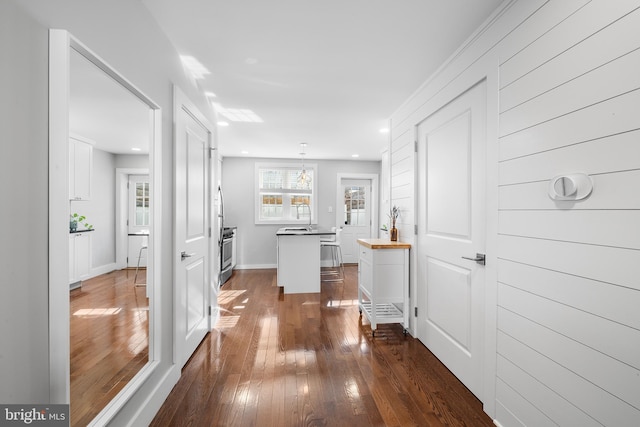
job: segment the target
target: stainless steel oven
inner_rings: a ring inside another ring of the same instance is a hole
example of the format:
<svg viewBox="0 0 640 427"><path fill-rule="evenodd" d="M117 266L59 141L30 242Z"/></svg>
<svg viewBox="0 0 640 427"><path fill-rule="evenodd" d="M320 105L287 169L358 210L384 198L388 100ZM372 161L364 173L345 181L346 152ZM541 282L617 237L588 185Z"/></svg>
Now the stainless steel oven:
<svg viewBox="0 0 640 427"><path fill-rule="evenodd" d="M233 238L234 230L230 228L224 228L223 230L220 248L221 257L220 255L220 286L228 280L232 273L233 265L232 266L233 256Z"/></svg>

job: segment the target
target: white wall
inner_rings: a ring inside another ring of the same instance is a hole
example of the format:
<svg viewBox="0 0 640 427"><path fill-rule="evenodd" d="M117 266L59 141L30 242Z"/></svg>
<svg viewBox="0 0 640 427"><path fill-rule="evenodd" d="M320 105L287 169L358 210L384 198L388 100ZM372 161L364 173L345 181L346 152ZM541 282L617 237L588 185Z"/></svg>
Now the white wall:
<svg viewBox="0 0 640 427"><path fill-rule="evenodd" d="M127 425L128 421L139 415L138 421L142 426L153 416L179 374L173 365L172 318L173 297L172 244L172 189L173 175L172 110L172 83L178 84L208 117L215 123L214 115L204 97L185 75L177 52L139 1L117 0L106 2L88 2L80 0L7 0L0 3L0 86L2 99L15 101L1 103L3 141L0 168L2 175L2 199L25 212L17 227L12 212L2 209L0 225L2 244L0 263L4 283L0 288L0 334L3 343L0 347L0 403L49 403L48 293L48 28L66 29L96 53L162 107L162 231L160 277L158 300L163 313L161 333L154 336L161 344L160 363L151 376L113 420L113 425Z"/></svg>
<svg viewBox="0 0 640 427"><path fill-rule="evenodd" d="M282 225L256 225L254 210L255 162L288 162L300 165L300 160L243 158L225 157L222 164L222 182L225 200L225 224L238 227L237 241L238 249L238 268L273 268L276 264L276 231ZM380 162L370 161L335 161L311 159L307 162L317 164L318 194L317 193L318 213L317 225L321 228L329 228L336 225L336 189L338 173L357 173L380 174ZM333 208L333 213L328 212L329 205Z"/></svg>
<svg viewBox="0 0 640 427"><path fill-rule="evenodd" d="M48 95L47 74L48 30L30 18L13 2L1 1L0 9L0 81L0 127L3 139L0 158L0 199L3 207L0 211L0 269L2 275L0 290L0 379L0 401L4 403L48 402L49 381L47 344L48 340L48 251L47 247L48 197L47 101Z"/></svg>
<svg viewBox="0 0 640 427"><path fill-rule="evenodd" d="M487 254L497 273L488 289L487 320L495 340L487 343L489 359L495 359L496 375L489 375L486 386L496 388L485 400L485 409L504 426L581 425L640 426L640 240L638 222L640 174L638 95L640 87L640 1L571 0L567 1L505 1L501 13L479 31L393 115L391 173L393 203L405 207L402 227L412 228L414 213L409 199L414 192L413 141L414 126L464 90L479 77L489 76L488 142L497 156L490 165L498 180L489 190L489 197L496 197L496 231L488 238L496 240L496 254ZM556 175L577 172L590 174L595 190L588 200L573 203L553 202L547 195L548 182Z"/></svg>
<svg viewBox="0 0 640 427"><path fill-rule="evenodd" d="M115 154L115 168L125 168L140 169L149 168L149 155L139 155L119 154Z"/></svg>
<svg viewBox="0 0 640 427"><path fill-rule="evenodd" d="M105 267L115 264L115 156L111 153L94 148L93 154L91 199L86 201L70 201L70 212L86 216L86 220L95 230L92 234L91 265L91 271L101 271ZM79 229L84 229L84 225L79 225Z"/></svg>
<svg viewBox="0 0 640 427"><path fill-rule="evenodd" d="M116 183L115 174L116 168L149 168L149 155L141 155L114 154L94 148L93 157L92 192L90 201L70 201L70 212L87 216L86 222L92 224L95 230L92 235L91 268L91 277L111 271L115 268L116 259L115 198L115 187Z"/></svg>

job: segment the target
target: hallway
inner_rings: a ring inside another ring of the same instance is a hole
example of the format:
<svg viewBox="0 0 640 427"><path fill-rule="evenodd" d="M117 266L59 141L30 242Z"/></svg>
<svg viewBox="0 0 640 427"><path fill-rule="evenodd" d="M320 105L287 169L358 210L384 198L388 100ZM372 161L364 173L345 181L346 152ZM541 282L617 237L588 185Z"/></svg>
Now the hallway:
<svg viewBox="0 0 640 427"><path fill-rule="evenodd" d="M219 294L220 319L215 328L204 340L184 368L181 377L153 421L152 426L215 426L219 425L248 426L443 426L493 426L479 401L418 341L403 334L401 324L380 325L373 339L368 323L361 320L357 305L357 266L348 266L345 283L322 283L322 293L284 295L275 282L275 270L239 270L225 285Z"/></svg>

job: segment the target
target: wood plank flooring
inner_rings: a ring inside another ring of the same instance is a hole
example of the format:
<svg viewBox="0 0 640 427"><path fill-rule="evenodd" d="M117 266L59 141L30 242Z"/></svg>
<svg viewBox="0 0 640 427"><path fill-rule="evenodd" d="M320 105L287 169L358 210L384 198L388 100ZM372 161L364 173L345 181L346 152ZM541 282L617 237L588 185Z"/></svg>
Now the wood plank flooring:
<svg viewBox="0 0 640 427"><path fill-rule="evenodd" d="M115 396L148 361L148 303L145 287L134 287L133 282L135 270L118 270L83 282L83 286L70 292L70 410L71 426L86 426ZM145 271L141 270L138 277L138 282L143 284L146 279Z"/></svg>
<svg viewBox="0 0 640 427"><path fill-rule="evenodd" d="M374 339L368 322L359 316L357 304L357 266L345 268L345 282L323 282L321 294L285 295L276 285L275 270L237 270L219 294L220 319L212 332L207 335L183 370L181 377L152 422L152 426L413 426L493 426L492 421L482 410L481 404L419 341L404 335L400 324L379 325Z"/></svg>

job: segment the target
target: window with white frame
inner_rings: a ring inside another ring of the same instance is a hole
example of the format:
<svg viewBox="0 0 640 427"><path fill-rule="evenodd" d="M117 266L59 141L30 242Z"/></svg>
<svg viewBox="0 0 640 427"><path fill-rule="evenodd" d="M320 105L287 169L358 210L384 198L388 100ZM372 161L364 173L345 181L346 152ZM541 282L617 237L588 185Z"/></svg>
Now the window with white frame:
<svg viewBox="0 0 640 427"><path fill-rule="evenodd" d="M306 224L315 222L316 207L315 200L317 173L315 164L302 165L298 164L274 163L256 163L255 173L256 177L255 194L256 205L255 220L256 224L282 224L299 223Z"/></svg>

